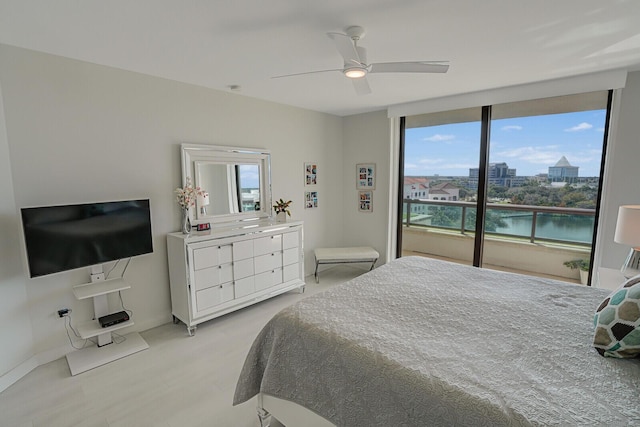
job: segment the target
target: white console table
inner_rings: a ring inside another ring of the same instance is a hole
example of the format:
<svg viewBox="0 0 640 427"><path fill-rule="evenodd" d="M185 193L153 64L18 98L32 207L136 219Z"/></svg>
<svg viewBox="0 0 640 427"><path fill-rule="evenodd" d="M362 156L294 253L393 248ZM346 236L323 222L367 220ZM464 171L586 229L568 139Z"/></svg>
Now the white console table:
<svg viewBox="0 0 640 427"><path fill-rule="evenodd" d="M78 300L92 298L94 307L94 319L78 324L77 331L81 338L86 339L97 337L97 346L87 347L67 354L66 358L72 375L78 374L132 354L147 349L148 345L138 333L134 332L123 336L124 341L117 343L113 342L112 332L134 325L133 319L107 327L102 328L97 319L109 313L107 294L131 288L122 278L102 280L73 287L73 293Z"/></svg>

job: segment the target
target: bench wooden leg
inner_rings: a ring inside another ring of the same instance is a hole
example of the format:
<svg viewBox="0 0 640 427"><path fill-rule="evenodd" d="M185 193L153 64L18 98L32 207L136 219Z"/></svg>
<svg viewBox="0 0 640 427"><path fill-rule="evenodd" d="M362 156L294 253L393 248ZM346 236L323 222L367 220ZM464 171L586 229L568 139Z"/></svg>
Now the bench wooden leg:
<svg viewBox="0 0 640 427"><path fill-rule="evenodd" d="M314 276L315 276L316 283L320 283L319 282L318 270L319 262L316 258L316 263Z"/></svg>

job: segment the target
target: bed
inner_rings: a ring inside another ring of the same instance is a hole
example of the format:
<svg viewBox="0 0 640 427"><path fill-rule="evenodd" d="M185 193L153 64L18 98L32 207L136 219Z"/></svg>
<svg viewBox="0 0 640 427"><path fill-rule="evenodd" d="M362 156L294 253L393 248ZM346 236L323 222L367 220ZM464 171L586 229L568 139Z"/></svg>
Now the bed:
<svg viewBox="0 0 640 427"><path fill-rule="evenodd" d="M247 356L236 387L234 406L257 396L259 415L267 426L269 411L282 422L307 416L308 421L291 423L289 427L312 424L345 426L560 425L640 425L640 360L603 357L593 348L594 312L610 291L552 280L470 267L421 257L402 257L361 276L322 293L306 298L275 315L257 336Z"/></svg>

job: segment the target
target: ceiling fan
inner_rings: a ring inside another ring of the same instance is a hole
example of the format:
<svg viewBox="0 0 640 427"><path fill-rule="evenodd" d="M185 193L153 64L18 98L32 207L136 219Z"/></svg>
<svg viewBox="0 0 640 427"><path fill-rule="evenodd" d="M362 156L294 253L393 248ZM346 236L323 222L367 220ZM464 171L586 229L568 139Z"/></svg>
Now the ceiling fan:
<svg viewBox="0 0 640 427"><path fill-rule="evenodd" d="M444 64L449 61L426 61L404 62L366 63L366 49L358 45L358 41L364 37L364 29L359 26L352 26L346 29L346 34L332 32L327 34L335 43L337 49L343 58L344 62L343 68L339 69L332 69L290 74L272 77L278 78L309 74L339 71L352 80L355 90L358 95L362 95L372 93L366 77L368 73L446 73L450 65Z"/></svg>

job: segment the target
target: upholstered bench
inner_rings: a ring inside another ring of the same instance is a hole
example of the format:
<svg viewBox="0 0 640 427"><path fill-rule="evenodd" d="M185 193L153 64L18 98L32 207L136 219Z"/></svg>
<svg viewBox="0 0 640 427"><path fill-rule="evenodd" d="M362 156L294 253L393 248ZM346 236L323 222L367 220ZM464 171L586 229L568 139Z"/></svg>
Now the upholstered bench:
<svg viewBox="0 0 640 427"><path fill-rule="evenodd" d="M322 264L355 263L371 262L370 271L374 268L376 262L379 257L379 253L371 247L344 247L342 248L316 248L314 252L316 264L314 276L315 274L316 283L319 283L318 266Z"/></svg>

